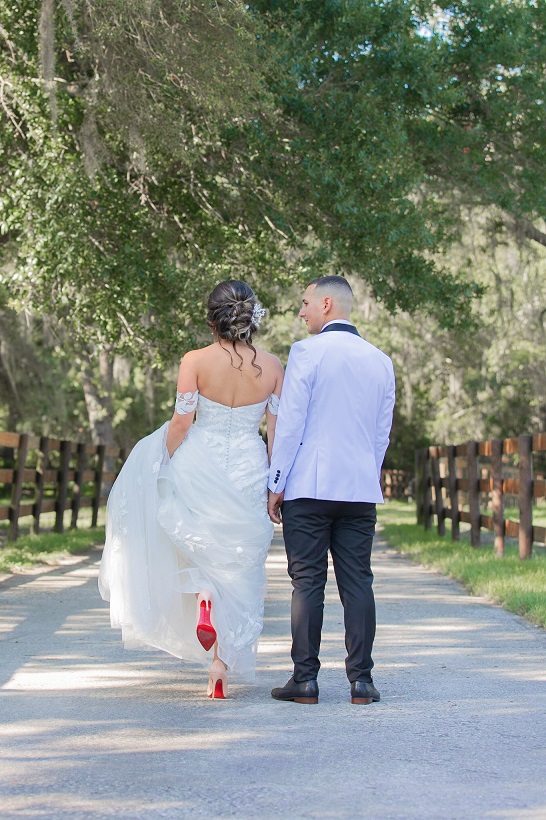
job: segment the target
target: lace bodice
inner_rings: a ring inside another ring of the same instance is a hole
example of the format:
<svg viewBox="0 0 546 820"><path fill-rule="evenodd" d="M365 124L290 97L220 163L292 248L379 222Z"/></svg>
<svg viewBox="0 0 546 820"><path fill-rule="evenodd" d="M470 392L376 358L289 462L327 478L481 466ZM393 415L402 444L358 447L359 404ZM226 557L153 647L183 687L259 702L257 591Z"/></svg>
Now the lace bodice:
<svg viewBox="0 0 546 820"><path fill-rule="evenodd" d="M232 408L198 394L197 398L197 414L195 425L206 437L208 445L214 453L217 460L233 482L249 499L252 505L267 515L267 486L268 464L266 446L259 432L259 425L267 406L275 414L278 407L278 396L272 396L262 402ZM195 396L188 396L191 405Z"/></svg>
<svg viewBox="0 0 546 820"><path fill-rule="evenodd" d="M199 394L197 409L197 417L196 424L203 429L213 433L219 433L224 437L235 437L250 433L257 434L259 424L264 414L268 399L256 404L236 407L232 408L209 399Z"/></svg>

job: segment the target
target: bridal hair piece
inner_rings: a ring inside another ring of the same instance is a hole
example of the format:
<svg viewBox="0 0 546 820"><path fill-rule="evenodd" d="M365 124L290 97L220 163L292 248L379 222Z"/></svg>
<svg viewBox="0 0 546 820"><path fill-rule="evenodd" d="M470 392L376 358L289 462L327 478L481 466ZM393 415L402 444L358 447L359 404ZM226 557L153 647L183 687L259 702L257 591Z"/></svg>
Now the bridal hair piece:
<svg viewBox="0 0 546 820"><path fill-rule="evenodd" d="M225 341L232 344L234 353L240 361L237 369L242 370L244 361L236 346L237 342L243 343L253 351L252 365L258 372L257 376L261 375L261 367L255 363L257 353L252 343L252 339L266 311L257 302L253 289L246 283L238 280L225 280L217 285L210 294L207 303L207 323L212 329L219 342ZM232 354L227 350L232 359L232 363L235 368Z"/></svg>
<svg viewBox="0 0 546 820"><path fill-rule="evenodd" d="M253 309L252 316L252 323L257 327L259 327L262 320L266 313L266 311L259 302L256 302Z"/></svg>

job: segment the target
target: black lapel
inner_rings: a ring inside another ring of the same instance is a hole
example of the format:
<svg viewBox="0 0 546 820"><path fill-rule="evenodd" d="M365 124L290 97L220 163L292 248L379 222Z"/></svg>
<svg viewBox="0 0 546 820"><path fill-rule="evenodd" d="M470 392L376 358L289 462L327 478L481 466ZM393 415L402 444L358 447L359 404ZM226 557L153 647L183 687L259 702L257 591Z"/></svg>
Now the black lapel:
<svg viewBox="0 0 546 820"><path fill-rule="evenodd" d="M347 324L334 322L321 330L320 333L331 331L345 331L360 336L356 327Z"/></svg>

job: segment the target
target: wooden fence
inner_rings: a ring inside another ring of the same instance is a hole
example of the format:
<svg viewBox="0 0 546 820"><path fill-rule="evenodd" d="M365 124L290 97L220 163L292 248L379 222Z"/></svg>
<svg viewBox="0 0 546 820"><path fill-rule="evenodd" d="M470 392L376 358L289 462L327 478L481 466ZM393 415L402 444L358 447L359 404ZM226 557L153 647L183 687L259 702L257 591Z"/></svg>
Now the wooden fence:
<svg viewBox="0 0 546 820"><path fill-rule="evenodd" d="M430 529L435 515L439 534L445 534L445 519L451 519L452 540L459 540L460 522L469 523L471 544L476 547L480 545L480 530L484 528L494 533L495 553L503 556L505 536L519 538L519 554L522 559L531 557L533 542L546 544L546 527L533 526L533 508L536 500L546 498L546 482L543 475L533 474L533 453L546 453L546 432L538 435L521 435L517 438L497 439L482 442L472 441L456 446L433 446L416 451L416 477L415 490L418 523ZM504 499L506 495L513 496L519 509L519 520L504 519ZM509 468L508 462L516 453L518 464L515 470ZM492 514L485 514L482 509L490 506Z"/></svg>
<svg viewBox="0 0 546 820"><path fill-rule="evenodd" d="M80 510L92 507L91 526L96 526L100 508L106 505L109 490L128 454L127 450L103 445L93 445L27 434L0 432L0 521L9 520L7 538L12 541L18 537L20 518L32 516L34 533L40 532L40 517L46 513L55 512L54 531L63 533L65 511L72 511L70 528L77 527ZM385 498L407 499L413 493L413 474L402 470L382 470L381 481Z"/></svg>
<svg viewBox="0 0 546 820"><path fill-rule="evenodd" d="M382 469L381 474L381 486L383 494L386 499L411 500L413 493L414 478L413 474L405 470L393 469Z"/></svg>
<svg viewBox="0 0 546 820"><path fill-rule="evenodd" d="M80 510L92 507L91 526L96 526L100 508L106 505L109 490L127 455L123 449L101 445L93 445L26 434L0 432L0 455L4 466L0 466L0 521L9 520L7 536L9 540L17 539L19 532L19 520L26 516L33 516L33 532L40 532L40 517L46 513L55 512L54 530L61 533L64 529L64 514L67 509L72 511L70 527L76 527Z"/></svg>

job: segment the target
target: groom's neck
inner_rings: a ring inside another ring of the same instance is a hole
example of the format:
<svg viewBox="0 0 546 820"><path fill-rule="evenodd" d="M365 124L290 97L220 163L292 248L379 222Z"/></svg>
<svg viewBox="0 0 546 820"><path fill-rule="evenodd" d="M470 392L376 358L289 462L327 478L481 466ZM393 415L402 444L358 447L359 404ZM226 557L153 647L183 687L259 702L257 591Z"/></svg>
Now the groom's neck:
<svg viewBox="0 0 546 820"><path fill-rule="evenodd" d="M328 315L323 322L322 327L331 322L338 321L350 321L350 316L342 314L336 314L334 315Z"/></svg>

